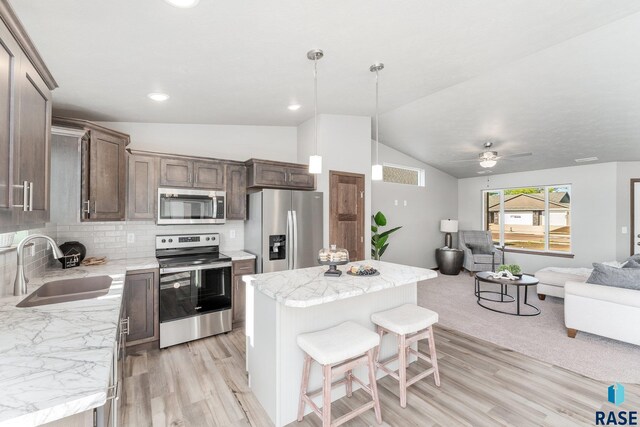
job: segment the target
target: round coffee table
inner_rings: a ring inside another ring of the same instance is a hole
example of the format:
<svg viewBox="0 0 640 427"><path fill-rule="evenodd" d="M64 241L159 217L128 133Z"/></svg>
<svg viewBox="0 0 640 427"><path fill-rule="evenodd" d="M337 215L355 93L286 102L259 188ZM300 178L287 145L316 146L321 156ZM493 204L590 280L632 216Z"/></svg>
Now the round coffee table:
<svg viewBox="0 0 640 427"><path fill-rule="evenodd" d="M492 272L479 272L475 274L475 295L477 298L477 304L486 309L500 313L518 316L535 316L540 314L540 310L535 306L527 302L528 288L539 283L538 279L532 276L524 275L518 280L498 279L491 276ZM482 301L489 301L499 303L516 303L516 313L512 312L500 310L485 305ZM500 284L500 291L481 290L481 283ZM521 313L521 306L526 306L534 310L534 312L525 314ZM508 286L516 286L516 298L508 293ZM524 288L524 299L521 301L521 288ZM489 297L494 295L494 298Z"/></svg>

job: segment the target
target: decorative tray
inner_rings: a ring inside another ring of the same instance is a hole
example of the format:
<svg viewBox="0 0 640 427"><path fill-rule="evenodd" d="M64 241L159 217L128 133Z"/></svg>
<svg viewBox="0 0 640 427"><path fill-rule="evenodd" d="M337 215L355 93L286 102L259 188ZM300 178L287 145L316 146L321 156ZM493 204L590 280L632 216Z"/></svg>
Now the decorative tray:
<svg viewBox="0 0 640 427"><path fill-rule="evenodd" d="M380 275L380 272L374 268L369 266L353 266L347 270L347 274L352 276L361 277L371 277Z"/></svg>

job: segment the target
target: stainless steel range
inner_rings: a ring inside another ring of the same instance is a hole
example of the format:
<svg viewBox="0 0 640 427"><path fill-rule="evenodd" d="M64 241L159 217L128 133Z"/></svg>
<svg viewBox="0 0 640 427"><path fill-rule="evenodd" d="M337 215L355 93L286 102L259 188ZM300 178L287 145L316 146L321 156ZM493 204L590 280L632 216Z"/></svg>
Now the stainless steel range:
<svg viewBox="0 0 640 427"><path fill-rule="evenodd" d="M156 256L160 265L160 291L159 295L160 335L160 348L230 331L232 327L232 295L231 258L219 252L219 244L220 238L218 232L209 234L165 235L156 237Z"/></svg>

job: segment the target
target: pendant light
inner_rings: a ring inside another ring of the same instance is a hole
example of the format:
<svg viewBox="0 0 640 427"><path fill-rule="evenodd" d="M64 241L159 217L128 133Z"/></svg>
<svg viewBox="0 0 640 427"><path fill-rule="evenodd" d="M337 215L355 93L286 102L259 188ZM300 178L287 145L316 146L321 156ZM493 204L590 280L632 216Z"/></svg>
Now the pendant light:
<svg viewBox="0 0 640 427"><path fill-rule="evenodd" d="M370 71L376 73L376 100L375 123L375 164L372 165L372 170L371 179L374 181L379 181L383 180L383 166L379 162L379 73L384 67L384 63L377 63L370 66Z"/></svg>
<svg viewBox="0 0 640 427"><path fill-rule="evenodd" d="M307 53L307 59L314 61L314 135L315 149L314 154L309 156L309 173L314 174L318 174L322 173L322 157L318 153L318 124L317 101L317 63L324 55L322 50L318 49L314 49Z"/></svg>

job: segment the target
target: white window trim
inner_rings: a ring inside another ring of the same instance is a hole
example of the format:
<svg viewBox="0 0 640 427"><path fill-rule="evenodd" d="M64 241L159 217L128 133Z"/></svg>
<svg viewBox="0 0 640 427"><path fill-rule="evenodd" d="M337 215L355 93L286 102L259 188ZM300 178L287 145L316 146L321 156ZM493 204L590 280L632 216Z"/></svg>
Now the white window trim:
<svg viewBox="0 0 640 427"><path fill-rule="evenodd" d="M425 187L425 180L426 182L425 176L426 174L424 169L414 167L383 162L383 167L386 166L394 168L408 170L410 171L414 171L418 173L418 187ZM403 184L406 185L408 184Z"/></svg>
<svg viewBox="0 0 640 427"><path fill-rule="evenodd" d="M549 247L549 239L550 235L549 230L550 225L549 204L548 192L549 188L564 187L569 188L569 195L572 196L572 184L558 184L556 185L531 185L493 189L485 189L481 190L482 208L482 229L487 231L486 200L485 193L499 193L500 199L500 208L499 212L500 218L500 246L504 248L504 191L516 188L529 188L531 187L544 188L545 198L545 249L542 250L508 247L509 251L526 253L531 252L556 254L565 255L573 255L573 225L570 226L569 247L569 251L563 251L551 250ZM569 213L569 218L571 225L572 212L570 208Z"/></svg>

